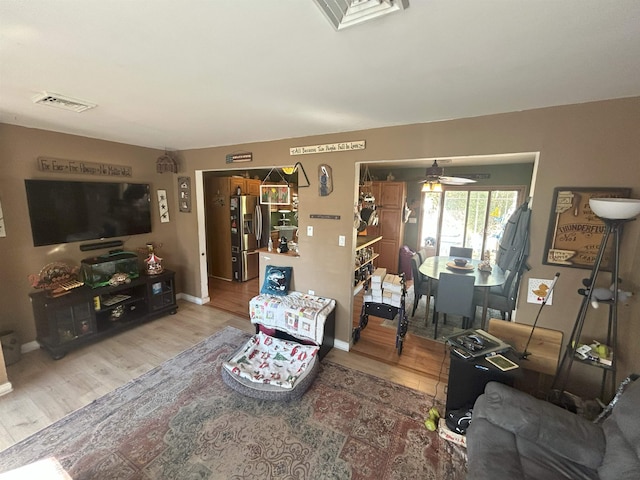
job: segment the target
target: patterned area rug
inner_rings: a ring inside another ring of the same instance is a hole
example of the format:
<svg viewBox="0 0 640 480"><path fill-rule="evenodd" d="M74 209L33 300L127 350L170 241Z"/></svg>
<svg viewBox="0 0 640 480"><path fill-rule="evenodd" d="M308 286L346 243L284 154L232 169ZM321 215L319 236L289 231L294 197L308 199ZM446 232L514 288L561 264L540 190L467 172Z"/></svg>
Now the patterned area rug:
<svg viewBox="0 0 640 480"><path fill-rule="evenodd" d="M423 423L433 399L417 391L325 361L315 382L300 401L290 403L268 402L245 397L229 389L221 380L220 366L248 337L245 332L228 327L156 368L0 453L0 470L4 471L54 455L75 480L212 479L464 479L466 475L466 455L463 449L447 442L425 428Z"/></svg>

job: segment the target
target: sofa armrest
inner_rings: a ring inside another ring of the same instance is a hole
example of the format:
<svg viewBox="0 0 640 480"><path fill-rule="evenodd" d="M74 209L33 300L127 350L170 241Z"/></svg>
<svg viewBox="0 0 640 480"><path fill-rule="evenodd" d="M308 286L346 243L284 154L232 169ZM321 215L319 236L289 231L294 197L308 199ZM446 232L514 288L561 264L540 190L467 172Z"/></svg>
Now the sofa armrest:
<svg viewBox="0 0 640 480"><path fill-rule="evenodd" d="M490 382L485 389L485 393L479 397L474 407L472 422L479 418L484 418L491 423L557 454L566 459L595 470L602 462L605 449L605 439L601 427L555 405L535 398L523 392L496 382Z"/></svg>

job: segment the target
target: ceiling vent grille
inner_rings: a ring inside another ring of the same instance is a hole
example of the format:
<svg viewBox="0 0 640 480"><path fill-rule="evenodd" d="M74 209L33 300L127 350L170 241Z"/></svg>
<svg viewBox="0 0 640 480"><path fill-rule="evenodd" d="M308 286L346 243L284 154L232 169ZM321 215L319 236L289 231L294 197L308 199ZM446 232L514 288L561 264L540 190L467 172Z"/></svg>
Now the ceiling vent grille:
<svg viewBox="0 0 640 480"><path fill-rule="evenodd" d="M408 0L313 0L318 5L329 21L337 30L339 30L401 10L403 10L408 7Z"/></svg>
<svg viewBox="0 0 640 480"><path fill-rule="evenodd" d="M44 92L33 98L34 103L73 111L79 113L96 107L96 104L95 104L53 93Z"/></svg>

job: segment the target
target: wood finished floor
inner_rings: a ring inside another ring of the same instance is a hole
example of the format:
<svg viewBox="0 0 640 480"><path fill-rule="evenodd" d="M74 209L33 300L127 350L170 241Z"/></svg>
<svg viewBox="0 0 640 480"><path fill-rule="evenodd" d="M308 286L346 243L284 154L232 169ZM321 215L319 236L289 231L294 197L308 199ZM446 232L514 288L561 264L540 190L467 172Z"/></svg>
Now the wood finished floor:
<svg viewBox="0 0 640 480"><path fill-rule="evenodd" d="M0 451L36 432L107 393L148 371L228 325L249 332L253 330L248 318L247 304L249 298L257 293L257 282L253 285L244 284L228 285L217 286L213 281L214 294L210 305L200 306L180 300L177 314L163 317L70 353L60 360L52 360L44 350L37 350L23 354L21 360L6 368L14 391L0 397ZM380 335L374 335L375 327L371 320L358 346L358 352L346 352L333 349L326 358L336 363L392 381L437 397L441 403L445 398L446 374L437 382L438 370L442 362L442 344L430 353L420 352L419 343L407 339L402 356L398 359L388 352L387 340ZM426 373L411 367L419 364L433 364L427 370L436 374ZM248 297L242 300L239 291L244 289Z"/></svg>

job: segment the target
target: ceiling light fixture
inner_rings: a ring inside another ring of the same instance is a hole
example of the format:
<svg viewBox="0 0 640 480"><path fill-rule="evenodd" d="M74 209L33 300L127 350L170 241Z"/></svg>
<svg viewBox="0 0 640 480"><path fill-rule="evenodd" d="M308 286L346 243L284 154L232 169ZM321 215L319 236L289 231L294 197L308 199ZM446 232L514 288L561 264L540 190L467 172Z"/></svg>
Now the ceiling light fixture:
<svg viewBox="0 0 640 480"><path fill-rule="evenodd" d="M426 192L442 192L442 186L439 182L435 181L431 182L425 182L422 187L421 192L425 193Z"/></svg>
<svg viewBox="0 0 640 480"><path fill-rule="evenodd" d="M476 180L460 177L444 176L444 169L438 165L437 160L434 160L432 166L427 168L425 178L418 183L433 184L458 185L458 186L476 183Z"/></svg>
<svg viewBox="0 0 640 480"><path fill-rule="evenodd" d="M326 17L336 30L339 30L392 13L406 9L409 5L409 0L314 0Z"/></svg>

